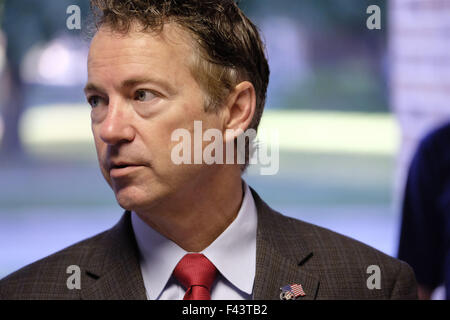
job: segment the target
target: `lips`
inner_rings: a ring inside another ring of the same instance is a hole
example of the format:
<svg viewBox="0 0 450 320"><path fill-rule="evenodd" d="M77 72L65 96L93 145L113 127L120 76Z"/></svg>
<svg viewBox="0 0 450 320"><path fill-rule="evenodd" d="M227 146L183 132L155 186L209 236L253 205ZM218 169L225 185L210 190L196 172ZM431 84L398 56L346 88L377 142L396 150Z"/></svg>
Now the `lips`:
<svg viewBox="0 0 450 320"><path fill-rule="evenodd" d="M110 175L112 178L116 178L128 175L137 170L142 168L144 165L136 163L124 162L111 162L110 167L109 165L110 171Z"/></svg>
<svg viewBox="0 0 450 320"><path fill-rule="evenodd" d="M131 166L136 166L136 164L130 163L122 163L114 164L115 163L111 164L110 169L121 169Z"/></svg>

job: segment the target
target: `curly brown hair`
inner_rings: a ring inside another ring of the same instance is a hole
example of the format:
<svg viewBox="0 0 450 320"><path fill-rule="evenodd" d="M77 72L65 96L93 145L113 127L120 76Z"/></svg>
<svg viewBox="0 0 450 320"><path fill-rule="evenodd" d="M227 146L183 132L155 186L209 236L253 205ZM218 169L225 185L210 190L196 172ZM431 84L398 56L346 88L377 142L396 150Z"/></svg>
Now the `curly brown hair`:
<svg viewBox="0 0 450 320"><path fill-rule="evenodd" d="M198 53L191 68L192 73L206 94L205 111L218 111L231 91L239 82L247 80L251 82L255 88L256 94L256 111L249 128L257 131L264 108L270 71L265 54L265 49L257 28L244 14L233 0L91 0L91 8L96 19L97 28L106 25L115 31L127 33L134 22L138 22L143 31L162 31L164 24L173 22L190 33L197 46ZM246 154L246 165L249 158Z"/></svg>

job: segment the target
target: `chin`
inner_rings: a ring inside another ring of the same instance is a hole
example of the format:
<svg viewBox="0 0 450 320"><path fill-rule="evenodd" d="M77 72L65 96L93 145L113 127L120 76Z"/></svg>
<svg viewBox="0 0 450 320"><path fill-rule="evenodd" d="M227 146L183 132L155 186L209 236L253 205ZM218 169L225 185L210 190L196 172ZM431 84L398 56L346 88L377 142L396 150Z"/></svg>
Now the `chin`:
<svg viewBox="0 0 450 320"><path fill-rule="evenodd" d="M148 209L154 205L158 200L158 196L153 193L151 194L145 193L139 190L126 190L130 188L127 188L122 190L116 191L115 195L118 203L122 208L128 211L137 211L141 210Z"/></svg>

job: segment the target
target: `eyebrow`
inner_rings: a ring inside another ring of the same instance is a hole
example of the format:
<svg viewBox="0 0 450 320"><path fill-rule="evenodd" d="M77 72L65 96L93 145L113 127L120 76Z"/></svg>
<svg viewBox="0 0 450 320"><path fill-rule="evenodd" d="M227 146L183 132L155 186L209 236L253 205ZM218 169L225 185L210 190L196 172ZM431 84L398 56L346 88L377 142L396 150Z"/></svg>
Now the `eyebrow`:
<svg viewBox="0 0 450 320"><path fill-rule="evenodd" d="M169 94L173 93L174 90L166 81L153 78L143 77L137 77L139 78L134 78L125 80L121 83L121 87L124 88L131 88L142 84L149 83L154 83L158 85L168 92ZM105 90L100 86L97 85L93 83L88 83L84 89L85 94L89 91L96 91L105 94L106 90Z"/></svg>
<svg viewBox="0 0 450 320"><path fill-rule="evenodd" d="M83 91L85 92L85 94L90 91L96 91L101 93L103 94L107 91L102 88L92 83L88 83L85 87Z"/></svg>

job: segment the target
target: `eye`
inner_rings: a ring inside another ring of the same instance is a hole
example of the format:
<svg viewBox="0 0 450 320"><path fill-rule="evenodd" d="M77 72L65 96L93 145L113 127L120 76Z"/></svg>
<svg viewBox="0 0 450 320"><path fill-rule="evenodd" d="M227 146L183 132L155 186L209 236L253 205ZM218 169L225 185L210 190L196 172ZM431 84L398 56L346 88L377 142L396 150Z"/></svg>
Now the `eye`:
<svg viewBox="0 0 450 320"><path fill-rule="evenodd" d="M150 101L156 97L156 95L150 91L148 90L137 90L134 95L134 99L143 102Z"/></svg>
<svg viewBox="0 0 450 320"><path fill-rule="evenodd" d="M88 102L91 106L93 108L98 107L101 102L102 98L98 96L92 96L88 98Z"/></svg>

